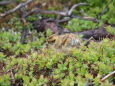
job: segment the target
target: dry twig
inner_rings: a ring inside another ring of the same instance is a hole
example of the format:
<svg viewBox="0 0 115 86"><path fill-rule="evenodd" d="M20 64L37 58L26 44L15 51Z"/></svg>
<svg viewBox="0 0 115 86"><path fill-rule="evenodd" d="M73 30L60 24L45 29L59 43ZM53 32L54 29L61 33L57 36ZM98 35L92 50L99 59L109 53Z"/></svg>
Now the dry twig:
<svg viewBox="0 0 115 86"><path fill-rule="evenodd" d="M13 2L14 1L9 0L11 1L6 1L8 0L4 1L0 1L0 6L8 5L9 4Z"/></svg>
<svg viewBox="0 0 115 86"><path fill-rule="evenodd" d="M98 23L98 20L94 18L90 17L84 17L72 15L73 10L78 7L80 6L89 5L86 3L80 3L73 5L70 9L70 10L65 12L61 11L53 11L43 10L39 8L34 9L29 12L25 13L23 17L24 18L25 18L32 14L42 13L45 14L52 14L64 16L69 17L67 19L57 20L55 21L60 22L66 22L72 19L72 18L76 18L84 20L92 21ZM10 14L15 12L23 7L24 7L33 1L34 0L28 0L24 3L22 3L18 5L14 8L4 13L0 14L0 18L2 18Z"/></svg>
<svg viewBox="0 0 115 86"><path fill-rule="evenodd" d="M56 20L60 23L62 22L66 22L72 19L73 18L75 18L85 20L92 21L96 23L100 22L99 21L98 19L91 17L85 17L72 15L71 16L65 19L60 20Z"/></svg>
<svg viewBox="0 0 115 86"><path fill-rule="evenodd" d="M0 17L4 17L12 13L13 13L18 10L32 2L34 0L27 0L27 2L23 3L22 3L18 5L14 8L4 13L0 14Z"/></svg>
<svg viewBox="0 0 115 86"><path fill-rule="evenodd" d="M75 8L80 7L78 6L89 5L86 3L80 3L73 5L70 9L70 10L66 12L61 11L63 12L59 11L50 11L39 9L40 8L34 9L31 11L26 15L24 16L26 17L31 14L36 13L41 13L52 14L64 16L70 16Z"/></svg>
<svg viewBox="0 0 115 86"><path fill-rule="evenodd" d="M67 13L67 15L71 15L74 9L80 6L90 5L86 3L81 3L73 5Z"/></svg>
<svg viewBox="0 0 115 86"><path fill-rule="evenodd" d="M78 7L80 6L89 5L86 3L80 3L73 5L70 9L70 10L65 12L61 11L53 11L43 10L39 8L34 9L27 13L24 17L27 17L32 14L42 13L45 14L52 14L64 16L68 17L68 18L60 20L57 20L57 22L65 22L71 20L73 18L77 18L90 21L97 22L98 22L98 20L94 18L90 17L84 17L72 15L73 10Z"/></svg>
<svg viewBox="0 0 115 86"><path fill-rule="evenodd" d="M27 17L32 14L42 13L47 14L53 14L57 15L66 16L68 14L66 12L56 11L52 11L44 10L38 8L34 9L29 12L24 16Z"/></svg>
<svg viewBox="0 0 115 86"><path fill-rule="evenodd" d="M101 79L102 83L104 81L111 76L115 74L115 71L114 71L110 73Z"/></svg>

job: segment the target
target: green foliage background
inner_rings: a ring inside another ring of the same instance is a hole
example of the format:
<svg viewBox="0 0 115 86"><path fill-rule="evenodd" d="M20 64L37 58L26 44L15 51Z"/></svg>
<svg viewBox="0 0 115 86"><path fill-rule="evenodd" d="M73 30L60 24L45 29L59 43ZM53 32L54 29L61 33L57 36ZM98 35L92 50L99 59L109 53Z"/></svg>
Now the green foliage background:
<svg viewBox="0 0 115 86"><path fill-rule="evenodd" d="M41 38L37 38L37 33L33 30L32 33L34 40L30 41L31 37L27 37L28 43L26 44L22 44L20 43L21 33L23 29L26 29L26 26L24 26L19 16L18 12L15 13L11 15L12 17L6 21L1 23L0 26L1 27L0 32L0 65L4 65L0 67L0 86L9 86L19 84L25 86L84 86L86 82L89 78L94 80L94 86L112 86L112 83L115 78L111 77L104 82L104 83L100 81L100 78L113 71L114 71L115 63L114 56L115 58L115 42L114 40L106 39L99 43L91 42L91 43L88 48L85 46L83 46L79 49L71 49L73 53L69 56L68 56L64 53L57 52L56 48L50 49L46 49L42 48L44 47L45 38L43 35ZM72 19L70 22L69 20L68 24L64 26L66 27L72 31L81 31L89 29L94 29L106 23L113 24L115 24L115 0L45 0L41 1L39 0L35 0L42 3L47 2L49 6L48 6L47 10L61 10L64 6L65 5L70 6L76 3L82 2L86 2L90 4L90 6L86 6L80 7L76 10L74 12L75 15L82 15L80 16L87 15L98 19L101 21L97 24L90 21L83 20L77 19ZM33 15L28 17L28 25L29 29L33 29L32 25L31 22L32 21L39 19L39 17L51 17L55 18L57 16L51 15L46 15L36 14L38 15ZM0 13L2 13L16 6L15 4L11 4L9 5L0 7ZM111 26L107 26L107 30L113 34L115 34L114 31ZM16 3L20 3L26 1L24 0L16 0ZM49 30L47 33L48 36L52 34ZM56 5L52 2L59 2ZM4 28L11 28L6 31ZM80 10L82 10L85 14L81 13Z"/></svg>

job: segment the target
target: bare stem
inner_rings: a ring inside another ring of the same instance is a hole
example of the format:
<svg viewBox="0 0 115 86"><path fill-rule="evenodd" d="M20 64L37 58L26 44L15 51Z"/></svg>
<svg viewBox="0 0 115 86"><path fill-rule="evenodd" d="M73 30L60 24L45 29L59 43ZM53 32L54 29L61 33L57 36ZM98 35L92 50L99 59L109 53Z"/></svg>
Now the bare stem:
<svg viewBox="0 0 115 86"><path fill-rule="evenodd" d="M71 15L74 9L80 6L84 6L89 4L85 3L78 3L80 4L76 4L71 7L67 14L70 15Z"/></svg>
<svg viewBox="0 0 115 86"><path fill-rule="evenodd" d="M0 14L0 17L4 17L12 13L13 13L18 10L25 6L33 1L34 0L27 0L27 2L23 3L22 3L18 5L14 8L10 10L5 12L5 13Z"/></svg>
<svg viewBox="0 0 115 86"><path fill-rule="evenodd" d="M110 73L101 79L102 83L104 81L111 76L115 74L115 71L114 71Z"/></svg>

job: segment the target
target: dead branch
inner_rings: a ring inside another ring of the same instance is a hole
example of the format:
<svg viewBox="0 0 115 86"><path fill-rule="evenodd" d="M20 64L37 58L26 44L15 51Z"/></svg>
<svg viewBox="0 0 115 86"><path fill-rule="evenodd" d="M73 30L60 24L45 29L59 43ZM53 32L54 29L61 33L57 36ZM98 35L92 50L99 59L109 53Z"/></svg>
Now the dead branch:
<svg viewBox="0 0 115 86"><path fill-rule="evenodd" d="M98 19L91 17L85 16L83 17L79 16L75 16L73 15L70 17L75 18L76 18L84 20L92 21L96 23L100 22L99 21Z"/></svg>
<svg viewBox="0 0 115 86"><path fill-rule="evenodd" d="M115 74L115 71L114 71L110 73L101 79L102 82L106 80L108 78Z"/></svg>
<svg viewBox="0 0 115 86"><path fill-rule="evenodd" d="M72 15L71 16L65 19L59 20L57 20L57 22L62 23L62 22L66 22L74 18L75 18L83 20L94 21L92 22L98 23L100 21L98 19L91 17L85 17Z"/></svg>
<svg viewBox="0 0 115 86"><path fill-rule="evenodd" d="M14 1L9 0L11 1L0 1L0 6L8 5L9 4L13 2Z"/></svg>
<svg viewBox="0 0 115 86"><path fill-rule="evenodd" d="M74 9L80 6L90 5L86 3L81 3L73 5L67 13L67 15L71 15Z"/></svg>
<svg viewBox="0 0 115 86"><path fill-rule="evenodd" d="M22 3L18 5L14 8L4 13L0 14L1 19L2 18L12 13L13 13L18 10L32 2L34 0L27 0L27 2L23 3Z"/></svg>
<svg viewBox="0 0 115 86"><path fill-rule="evenodd" d="M89 5L86 3L80 3L73 5L70 9L70 10L66 12L61 11L63 12L59 11L50 11L39 9L40 8L34 9L31 11L26 15L24 16L26 17L30 15L30 14L37 13L41 13L52 14L64 16L70 16L75 8L80 7L78 6Z"/></svg>
<svg viewBox="0 0 115 86"><path fill-rule="evenodd" d="M34 9L27 13L27 15L26 13L24 17L27 17L32 14L39 14L37 13L50 14L59 15L69 17L67 19L57 20L57 22L66 22L72 19L73 18L77 18L85 20L92 21L97 23L100 22L96 19L91 17L84 17L72 15L73 10L78 7L80 6L87 5L89 4L86 3L78 3L80 4L76 4L71 7L70 10L65 12L61 11L53 11L43 10L39 8Z"/></svg>
<svg viewBox="0 0 115 86"><path fill-rule="evenodd" d="M48 14L52 14L64 16L68 16L69 18L65 20L61 20L61 21L59 19L59 22L69 21L70 20L73 18L77 18L81 19L86 20L97 22L98 22L98 20L94 18L88 17L84 17L76 16L72 15L73 10L78 7L80 6L87 5L89 4L86 3L80 3L73 5L70 9L70 10L66 12L61 11L63 12L59 11L51 11L43 10L38 8L34 9L27 13L23 16L25 18L30 15L34 13L35 14L39 13ZM34 0L28 0L27 2L23 3L22 3L18 5L14 8L4 13L0 14L1 19L2 18L12 13L13 13L18 10L25 6L33 1Z"/></svg>
<svg viewBox="0 0 115 86"><path fill-rule="evenodd" d="M65 16L68 14L66 12L54 11L50 11L38 9L40 10L36 11L38 13L42 13L46 14L44 13L49 14L53 14Z"/></svg>
<svg viewBox="0 0 115 86"><path fill-rule="evenodd" d="M54 11L43 10L38 8L34 9L27 13L25 16L26 17L32 14L42 13L45 14L53 14L57 15L66 16L68 14L66 12Z"/></svg>

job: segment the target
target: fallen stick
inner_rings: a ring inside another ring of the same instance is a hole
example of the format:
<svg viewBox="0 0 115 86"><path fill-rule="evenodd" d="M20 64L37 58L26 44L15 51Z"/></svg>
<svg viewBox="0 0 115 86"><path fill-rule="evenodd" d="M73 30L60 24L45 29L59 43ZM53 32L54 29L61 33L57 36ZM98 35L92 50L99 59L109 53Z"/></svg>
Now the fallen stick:
<svg viewBox="0 0 115 86"><path fill-rule="evenodd" d="M101 79L102 83L104 81L111 76L115 74L115 71L114 71L110 73Z"/></svg>
<svg viewBox="0 0 115 86"><path fill-rule="evenodd" d="M51 14L63 16L68 17L67 19L57 20L57 22L61 23L62 22L66 22L74 18L76 18L84 20L92 21L97 23L100 21L95 18L91 17L85 17L72 15L73 10L76 10L74 9L80 6L85 6L90 4L86 3L79 3L74 5L70 8L71 9L65 12L63 11L53 11L43 10L39 8L34 9L27 13L27 15L26 13L24 17L26 18L27 17L32 14L36 14L40 13L45 14Z"/></svg>
<svg viewBox="0 0 115 86"><path fill-rule="evenodd" d="M67 13L67 15L71 15L74 9L80 6L90 5L86 3L81 3L73 5Z"/></svg>
<svg viewBox="0 0 115 86"><path fill-rule="evenodd" d="M27 13L24 17L27 17L32 14L42 13L45 14L51 14L64 16L69 17L69 18L65 20L66 19L60 20L56 20L60 22L65 22L71 20L73 18L77 18L81 19L86 20L97 22L98 22L98 20L94 18L90 17L84 17L76 16L72 15L73 10L76 10L74 9L80 6L90 5L86 3L79 3L74 5L70 8L70 10L65 12L61 11L53 11L43 10L39 8L34 9Z"/></svg>
<svg viewBox="0 0 115 86"><path fill-rule="evenodd" d="M13 2L14 1L9 1L5 0L7 1L0 1L0 6L8 5L9 4Z"/></svg>
<svg viewBox="0 0 115 86"><path fill-rule="evenodd" d="M80 19L83 20L91 21L97 23L99 22L99 20L95 18L91 17L85 17L72 15L71 16L65 19L59 20L56 21L59 23L67 22L74 18Z"/></svg>
<svg viewBox="0 0 115 86"><path fill-rule="evenodd" d="M22 3L18 5L14 8L4 13L0 14L1 19L2 18L12 13L13 13L18 10L32 2L34 0L27 0L27 2L23 3Z"/></svg>
<svg viewBox="0 0 115 86"><path fill-rule="evenodd" d="M39 8L34 9L29 12L27 12L29 13L24 16L26 17L30 15L30 14L37 13L41 13L52 14L64 16L70 16L75 8L79 7L80 6L89 5L86 3L80 3L73 5L70 9L70 10L65 12L61 11L53 11L43 10Z"/></svg>

